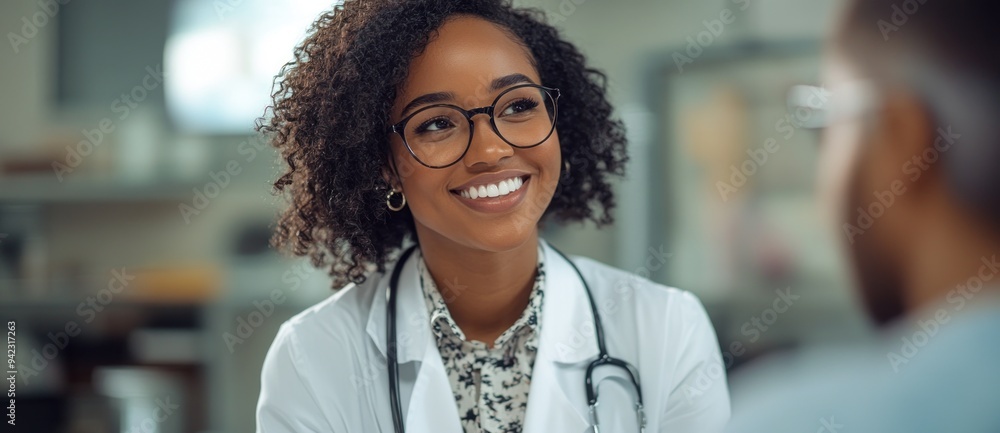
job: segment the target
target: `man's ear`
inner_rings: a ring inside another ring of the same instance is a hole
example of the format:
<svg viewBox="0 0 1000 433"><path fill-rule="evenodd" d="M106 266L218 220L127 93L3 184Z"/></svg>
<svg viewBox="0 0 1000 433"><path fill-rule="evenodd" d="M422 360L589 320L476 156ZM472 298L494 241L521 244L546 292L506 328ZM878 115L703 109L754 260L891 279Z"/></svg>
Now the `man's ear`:
<svg viewBox="0 0 1000 433"><path fill-rule="evenodd" d="M873 176L883 189L899 179L918 194L926 182L936 177L927 175L940 172L936 162L925 160L925 152L933 149L935 129L932 116L921 99L910 91L896 89L886 92L881 108L881 112L876 119L875 136L879 149L865 153L874 158L870 167L881 172Z"/></svg>

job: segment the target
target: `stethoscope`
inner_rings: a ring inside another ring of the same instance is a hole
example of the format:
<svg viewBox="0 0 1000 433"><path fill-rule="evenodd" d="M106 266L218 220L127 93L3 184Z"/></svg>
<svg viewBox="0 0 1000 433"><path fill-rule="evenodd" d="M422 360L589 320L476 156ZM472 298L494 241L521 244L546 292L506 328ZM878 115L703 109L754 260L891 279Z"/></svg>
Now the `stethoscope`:
<svg viewBox="0 0 1000 433"><path fill-rule="evenodd" d="M579 277L585 288L593 315L599 353L598 358L590 363L586 371L585 384L589 408L589 412L595 433L599 433L597 412L598 404L598 389L592 379L592 373L598 366L609 365L619 368L627 372L637 394L637 400L635 404L640 433L645 433L646 420L642 400L642 394L637 369L627 362L609 355L605 345L602 323L589 286L579 269L568 257L553 247L552 249L571 265ZM404 433L402 409L399 401L398 366L396 350L395 295L402 266L418 246L414 245L403 252L393 270L387 292L387 338L388 346L387 353L390 399L394 426L397 433Z"/></svg>

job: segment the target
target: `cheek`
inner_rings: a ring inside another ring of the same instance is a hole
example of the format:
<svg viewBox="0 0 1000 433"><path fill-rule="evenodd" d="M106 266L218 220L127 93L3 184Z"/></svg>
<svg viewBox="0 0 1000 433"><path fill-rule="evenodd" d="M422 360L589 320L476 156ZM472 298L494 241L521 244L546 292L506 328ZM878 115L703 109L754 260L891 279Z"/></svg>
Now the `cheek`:
<svg viewBox="0 0 1000 433"><path fill-rule="evenodd" d="M403 187L407 201L407 205L417 225L429 227L433 232L444 233L451 229L449 221L455 220L449 211L454 209L451 203L450 193L444 187L447 183L447 169L430 169L414 161L413 170L410 175L402 179Z"/></svg>
<svg viewBox="0 0 1000 433"><path fill-rule="evenodd" d="M539 146L541 151L538 157L540 160L539 165L549 172L555 171L555 176L558 177L563 164L561 152L561 146L559 137L557 132L554 131L552 135L543 145Z"/></svg>
<svg viewBox="0 0 1000 433"><path fill-rule="evenodd" d="M444 189L448 179L448 169L431 169L414 162L411 166L411 170L408 176L401 176L405 193L415 215L424 215L429 210L434 210L440 206L434 203L446 198L445 194L451 194Z"/></svg>
<svg viewBox="0 0 1000 433"><path fill-rule="evenodd" d="M442 185L446 185L448 169L429 169L416 161L401 142L395 139L391 146L396 171L408 204L415 218L419 219L435 209L433 202L438 199L434 196L440 193Z"/></svg>
<svg viewBox="0 0 1000 433"><path fill-rule="evenodd" d="M394 139L391 145L391 150L394 157L393 163L394 163L396 172L400 180L406 185L411 178L422 169L427 169L414 160L405 147L398 139Z"/></svg>
<svg viewBox="0 0 1000 433"><path fill-rule="evenodd" d="M550 196L553 193L559 182L563 163L561 152L560 143L558 137L554 134L550 140L544 144L538 147L539 152L534 155L537 165L542 173L545 189Z"/></svg>

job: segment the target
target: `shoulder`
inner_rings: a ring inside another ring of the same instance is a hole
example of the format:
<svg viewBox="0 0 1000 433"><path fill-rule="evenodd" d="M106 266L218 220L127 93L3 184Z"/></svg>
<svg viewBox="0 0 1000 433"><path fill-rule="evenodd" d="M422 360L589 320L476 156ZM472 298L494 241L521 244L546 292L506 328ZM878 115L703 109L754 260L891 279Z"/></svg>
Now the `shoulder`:
<svg viewBox="0 0 1000 433"><path fill-rule="evenodd" d="M995 373L995 364L1000 352L996 345L981 344L993 338L1000 323L1000 309L991 316L962 314L936 326L920 319L911 319L883 332L871 341L850 345L816 347L771 357L743 371L733 383L734 399L740 403L740 410L734 413L730 432L770 431L775 432L811 431L915 431L999 431L1000 423L995 414L995 406L968 404L968 402L1000 402L1000 376Z"/></svg>
<svg viewBox="0 0 1000 433"><path fill-rule="evenodd" d="M376 277L361 285L349 285L322 301L289 319L282 324L267 353L261 372L261 388L257 408L258 432L331 431L331 425L355 425L358 421L349 414L362 413L363 402L355 393L343 392L347 389L358 389L371 378L369 367L373 364L365 359L366 323L378 278Z"/></svg>
<svg viewBox="0 0 1000 433"><path fill-rule="evenodd" d="M655 316L649 317L674 321L688 328L711 324L700 300L691 292L654 282L641 275L646 268L639 268L634 272L629 272L586 257L571 256L571 260L577 265L591 288L601 311L607 311L613 314L617 313L625 307L626 312L636 313L640 311L655 312Z"/></svg>
<svg viewBox="0 0 1000 433"><path fill-rule="evenodd" d="M654 282L638 274L642 270L632 273L585 257L570 257L580 270L593 294L596 307L608 332L617 335L635 335L635 338L618 339L627 343L618 349L639 356L640 352L655 352L660 362L679 365L695 359L699 362L719 357L718 343L714 328L706 311L700 300L690 292Z"/></svg>
<svg viewBox="0 0 1000 433"><path fill-rule="evenodd" d="M901 395L893 395L888 384L894 380L883 355L874 347L836 345L771 356L742 370L733 380L733 398L739 409L735 411L728 432L745 432L758 431L762 428L774 432L811 431L830 432L845 431L848 423L859 431L870 431L879 420L873 411L882 409L881 417L894 418L894 402L902 402ZM883 431L896 431L895 427Z"/></svg>
<svg viewBox="0 0 1000 433"><path fill-rule="evenodd" d="M381 274L372 274L361 284L349 284L333 293L328 297L287 320L284 325L293 329L299 334L300 338L312 338L330 331L339 330L343 333L355 333L359 328L363 329L368 320L370 310L375 298L376 290Z"/></svg>
<svg viewBox="0 0 1000 433"><path fill-rule="evenodd" d="M366 326L381 274L372 274L363 284L349 284L328 297L285 321L281 326L271 346L268 356L283 359L290 364L284 367L290 368L307 377L323 372L344 371L343 369L329 369L330 364L346 367L355 364L354 358L360 356L367 335ZM264 367L266 375L269 366L266 362Z"/></svg>
<svg viewBox="0 0 1000 433"><path fill-rule="evenodd" d="M675 431L720 431L729 417L730 409L724 366L714 328L700 300L690 292L656 283L640 275L642 268L632 273L590 259L577 257L571 259L577 264L592 290L607 333L618 338L608 338L609 350L627 359L635 360L644 381L655 385L650 387L650 410L656 410L660 428Z"/></svg>

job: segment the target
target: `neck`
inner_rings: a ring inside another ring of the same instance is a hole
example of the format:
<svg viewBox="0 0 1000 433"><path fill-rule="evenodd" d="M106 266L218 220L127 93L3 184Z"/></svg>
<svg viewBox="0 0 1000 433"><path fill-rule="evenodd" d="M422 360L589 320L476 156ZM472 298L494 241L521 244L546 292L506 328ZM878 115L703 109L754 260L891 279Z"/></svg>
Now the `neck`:
<svg viewBox="0 0 1000 433"><path fill-rule="evenodd" d="M439 235L422 233L418 226L418 238L425 263L449 309L449 313L469 340L476 340L484 342L491 346L495 339L516 322L528 304L536 275L538 247L538 235L537 230L522 244L506 251L488 251L456 243Z"/></svg>

